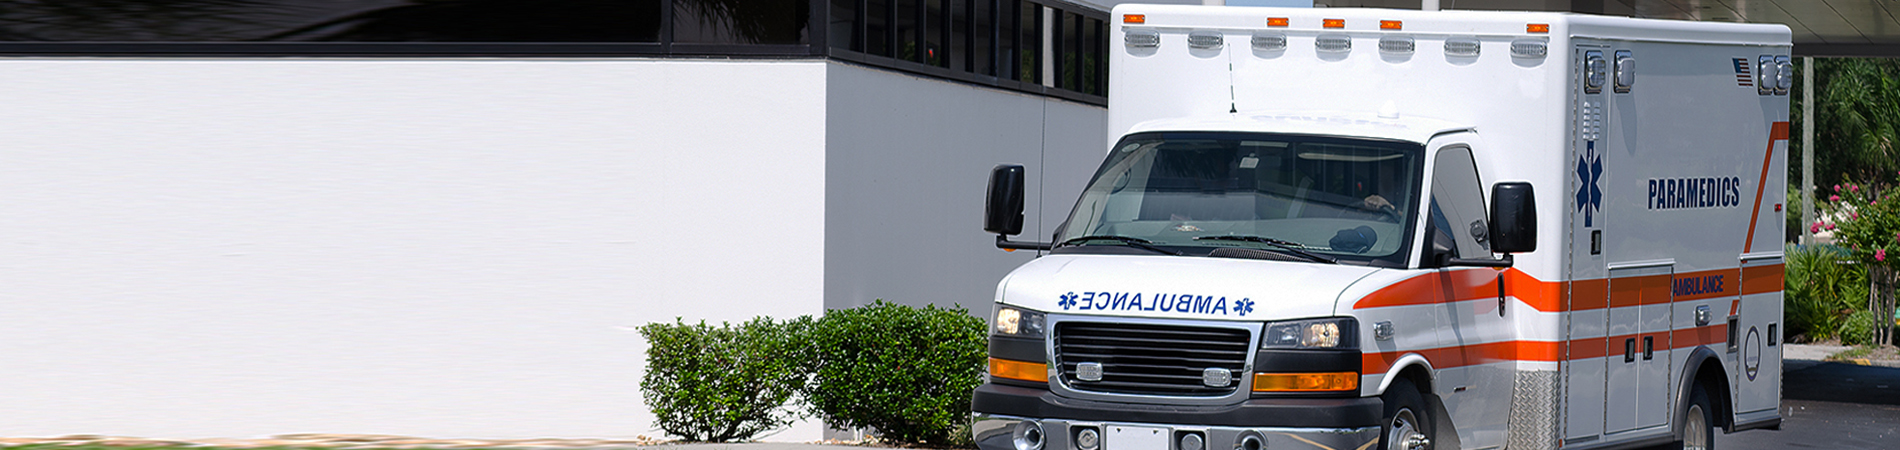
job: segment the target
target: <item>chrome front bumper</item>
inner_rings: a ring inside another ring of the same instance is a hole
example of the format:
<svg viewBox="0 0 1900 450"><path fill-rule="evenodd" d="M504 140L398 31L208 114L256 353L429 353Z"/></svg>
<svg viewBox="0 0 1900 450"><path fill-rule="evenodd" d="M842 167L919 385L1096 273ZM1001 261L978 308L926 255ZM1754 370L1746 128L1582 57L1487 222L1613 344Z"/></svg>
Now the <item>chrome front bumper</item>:
<svg viewBox="0 0 1900 450"><path fill-rule="evenodd" d="M1172 437L1177 431L1190 431L1203 433L1205 441L1203 450L1241 449L1241 440L1248 435L1258 436L1264 441L1258 450L1309 449L1328 450L1370 450L1378 443L1381 428L1377 426L1354 428L1308 428L1201 426L1197 425L1082 421L1058 419L1041 419L974 413L972 429L973 437L980 450L1019 450L1015 442L1020 437L1019 424L1027 421L1040 425L1043 436L1040 450L1079 450L1071 440L1078 427L1096 427L1101 430L1117 426L1167 429ZM1174 439L1168 439L1169 445L1165 448L1118 448L1112 440L1104 438L1099 450L1182 450Z"/></svg>

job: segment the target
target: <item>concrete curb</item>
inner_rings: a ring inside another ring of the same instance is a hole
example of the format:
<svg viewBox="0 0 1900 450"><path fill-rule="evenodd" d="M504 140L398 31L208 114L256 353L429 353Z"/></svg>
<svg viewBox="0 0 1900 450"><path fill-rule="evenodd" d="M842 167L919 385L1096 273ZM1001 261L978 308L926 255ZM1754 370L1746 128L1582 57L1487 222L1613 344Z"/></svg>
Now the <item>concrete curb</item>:
<svg viewBox="0 0 1900 450"><path fill-rule="evenodd" d="M1900 361L1872 360L1864 358L1846 359L1830 359L1835 355L1853 349L1851 346L1840 346L1797 344L1784 344L1783 354L1784 366L1784 371L1799 370L1816 364L1796 364L1795 361L1812 361L1816 363L1829 362L1867 366L1900 368Z"/></svg>

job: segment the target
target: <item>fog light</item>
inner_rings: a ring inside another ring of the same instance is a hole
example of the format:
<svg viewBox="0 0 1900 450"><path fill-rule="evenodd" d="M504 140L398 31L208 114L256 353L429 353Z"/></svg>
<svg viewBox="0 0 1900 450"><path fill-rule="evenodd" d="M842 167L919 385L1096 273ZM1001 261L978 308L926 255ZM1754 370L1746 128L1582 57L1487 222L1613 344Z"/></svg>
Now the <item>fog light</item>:
<svg viewBox="0 0 1900 450"><path fill-rule="evenodd" d="M1242 437L1235 446L1236 450L1264 450L1265 444L1260 436L1253 434L1247 434Z"/></svg>
<svg viewBox="0 0 1900 450"><path fill-rule="evenodd" d="M1204 446L1203 438L1197 433L1185 433L1179 438L1178 450L1203 450Z"/></svg>
<svg viewBox="0 0 1900 450"><path fill-rule="evenodd" d="M1100 433L1094 428L1082 428L1076 433L1075 442L1079 450L1097 450L1100 445Z"/></svg>
<svg viewBox="0 0 1900 450"><path fill-rule="evenodd" d="M1021 421L1017 425L1012 433L1015 450L1042 450L1045 441L1043 431L1040 425L1033 421Z"/></svg>

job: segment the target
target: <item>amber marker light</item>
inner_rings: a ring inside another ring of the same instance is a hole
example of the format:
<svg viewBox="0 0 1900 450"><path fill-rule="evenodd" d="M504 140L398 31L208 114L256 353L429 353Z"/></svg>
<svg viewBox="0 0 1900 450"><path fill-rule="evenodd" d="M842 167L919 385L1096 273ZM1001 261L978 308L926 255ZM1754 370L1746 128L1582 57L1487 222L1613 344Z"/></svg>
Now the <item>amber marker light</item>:
<svg viewBox="0 0 1900 450"><path fill-rule="evenodd" d="M1359 375L1355 372L1331 372L1329 373L1255 373L1252 392L1308 392L1357 390Z"/></svg>
<svg viewBox="0 0 1900 450"><path fill-rule="evenodd" d="M1527 33L1541 33L1545 34L1549 33L1550 29L1548 24L1527 24Z"/></svg>
<svg viewBox="0 0 1900 450"><path fill-rule="evenodd" d="M1322 24L1324 28L1333 29L1345 28L1345 19L1323 19Z"/></svg>
<svg viewBox="0 0 1900 450"><path fill-rule="evenodd" d="M1380 20L1380 29L1385 30L1402 30L1402 22L1397 20Z"/></svg>
<svg viewBox="0 0 1900 450"><path fill-rule="evenodd" d="M1124 14L1123 17L1124 24L1145 24L1145 14Z"/></svg>
<svg viewBox="0 0 1900 450"><path fill-rule="evenodd" d="M1272 17L1267 19L1267 26L1272 27L1285 27L1289 26L1290 22L1289 18L1281 17Z"/></svg>
<svg viewBox="0 0 1900 450"><path fill-rule="evenodd" d="M1000 359L992 357L989 361L989 374L994 377L1023 381L1038 382L1048 382L1048 368L1046 364Z"/></svg>

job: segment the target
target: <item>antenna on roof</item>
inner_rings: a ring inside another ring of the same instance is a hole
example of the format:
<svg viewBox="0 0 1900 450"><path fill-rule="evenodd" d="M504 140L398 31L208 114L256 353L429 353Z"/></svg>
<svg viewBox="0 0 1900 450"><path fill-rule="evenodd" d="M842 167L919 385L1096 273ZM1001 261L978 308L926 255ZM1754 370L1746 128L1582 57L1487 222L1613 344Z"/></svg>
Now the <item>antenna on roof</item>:
<svg viewBox="0 0 1900 450"><path fill-rule="evenodd" d="M1229 85L1230 89L1230 109L1229 113L1232 114L1237 113L1237 101L1233 79L1233 65L1230 61L1229 70L1230 81Z"/></svg>

